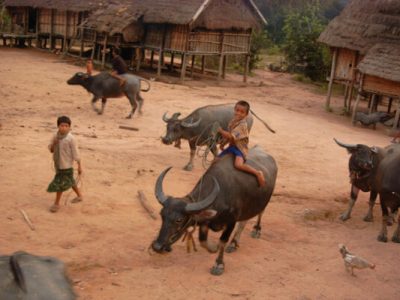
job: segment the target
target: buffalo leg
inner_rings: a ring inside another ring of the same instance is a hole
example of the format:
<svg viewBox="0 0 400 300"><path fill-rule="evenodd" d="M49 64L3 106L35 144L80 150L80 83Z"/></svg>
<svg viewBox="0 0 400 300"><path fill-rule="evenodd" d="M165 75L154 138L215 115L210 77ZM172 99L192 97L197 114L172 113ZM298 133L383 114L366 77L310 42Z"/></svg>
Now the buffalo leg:
<svg viewBox="0 0 400 300"><path fill-rule="evenodd" d="M99 115L103 114L105 106L106 106L107 98L102 98L102 104L101 109L98 113Z"/></svg>
<svg viewBox="0 0 400 300"><path fill-rule="evenodd" d="M393 242L400 243L400 215L398 215L398 222L397 227L393 235L392 240Z"/></svg>
<svg viewBox="0 0 400 300"><path fill-rule="evenodd" d="M358 196L359 190L356 186L352 185L351 187L350 200L349 205L347 210L341 214L340 218L343 222L344 221L348 220L351 216L352 209L356 201Z"/></svg>
<svg viewBox="0 0 400 300"><path fill-rule="evenodd" d="M138 105L137 106L136 96L135 94L131 95L126 94L126 95L128 98L131 105L131 109L132 108L130 113L127 117L127 119L133 118L132 117L134 114Z"/></svg>
<svg viewBox="0 0 400 300"><path fill-rule="evenodd" d="M254 224L253 231L252 230L251 235L252 237L257 239L260 238L261 234L261 219L264 211L260 213L257 218L257 222L255 226Z"/></svg>
<svg viewBox="0 0 400 300"><path fill-rule="evenodd" d="M388 197L387 193L380 193L380 202L382 213L382 226L381 231L378 236L377 239L379 241L383 242L387 242L387 223L389 218L388 215L388 210L386 201L387 195Z"/></svg>
<svg viewBox="0 0 400 300"><path fill-rule="evenodd" d="M98 97L94 96L92 99L91 103L92 107L95 112L99 113L99 111L96 106L96 104L95 106L96 102L100 99Z"/></svg>
<svg viewBox="0 0 400 300"><path fill-rule="evenodd" d="M208 235L209 227L206 225L201 225L199 229L199 237L200 245L204 248L209 252L212 253L216 253L218 250L218 245L214 243L212 245L208 240Z"/></svg>
<svg viewBox="0 0 400 300"><path fill-rule="evenodd" d="M226 248L226 252L229 253L235 252L239 247L239 243L241 235L247 223L247 221L242 221L240 222L239 222L233 238L229 245Z"/></svg>
<svg viewBox="0 0 400 300"><path fill-rule="evenodd" d="M193 163L196 151L196 139L191 139L190 141L189 139L190 153L190 159L188 163L184 168L184 170L189 171L191 171L193 168Z"/></svg>
<svg viewBox="0 0 400 300"><path fill-rule="evenodd" d="M373 191L371 191L370 194L369 205L369 209L366 216L365 216L363 220L367 222L372 222L373 220L373 207L374 207L377 196L377 192Z"/></svg>
<svg viewBox="0 0 400 300"><path fill-rule="evenodd" d="M144 99L143 98L140 94L139 92L137 95L138 106L138 110L139 114L140 114L144 113L142 112L142 108L144 103Z"/></svg>
<svg viewBox="0 0 400 300"><path fill-rule="evenodd" d="M211 269L210 271L212 275L219 275L223 274L224 270L224 264L223 259L225 246L227 243L231 234L234 229L235 225L235 222L228 224L227 225L220 238L218 255L214 265Z"/></svg>

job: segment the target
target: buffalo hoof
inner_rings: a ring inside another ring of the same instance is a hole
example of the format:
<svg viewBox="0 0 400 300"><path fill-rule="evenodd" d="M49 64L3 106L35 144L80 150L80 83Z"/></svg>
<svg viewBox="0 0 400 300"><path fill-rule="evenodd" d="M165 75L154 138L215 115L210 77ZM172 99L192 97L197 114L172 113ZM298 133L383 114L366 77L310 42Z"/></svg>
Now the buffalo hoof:
<svg viewBox="0 0 400 300"><path fill-rule="evenodd" d="M392 242L399 243L400 243L400 237L398 236L393 236L392 238Z"/></svg>
<svg viewBox="0 0 400 300"><path fill-rule="evenodd" d="M377 238L377 240L381 242L385 242L386 243L388 241L387 236L381 234L381 236L380 234Z"/></svg>
<svg viewBox="0 0 400 300"><path fill-rule="evenodd" d="M253 229L251 233L251 237L257 239L259 239L261 236L261 230Z"/></svg>
<svg viewBox="0 0 400 300"><path fill-rule="evenodd" d="M218 276L223 274L224 272L224 264L216 264L210 269L210 273L213 275Z"/></svg>
<svg viewBox="0 0 400 300"><path fill-rule="evenodd" d="M231 253L236 252L239 247L238 243L235 241L233 241L226 247L225 252L227 253Z"/></svg>
<svg viewBox="0 0 400 300"><path fill-rule="evenodd" d="M363 221L368 222L373 222L373 216L367 215L363 218Z"/></svg>
<svg viewBox="0 0 400 300"><path fill-rule="evenodd" d="M187 164L183 169L186 171L192 171L193 167L193 165L191 164Z"/></svg>
<svg viewBox="0 0 400 300"><path fill-rule="evenodd" d="M132 115L129 115L125 118L127 119L131 119L132 117Z"/></svg>
<svg viewBox="0 0 400 300"><path fill-rule="evenodd" d="M99 115L102 115L104 113L101 111L97 111L98 116Z"/></svg>
<svg viewBox="0 0 400 300"><path fill-rule="evenodd" d="M342 214L341 214L339 218L340 220L345 221L349 219L350 219L350 215L348 213L344 213Z"/></svg>

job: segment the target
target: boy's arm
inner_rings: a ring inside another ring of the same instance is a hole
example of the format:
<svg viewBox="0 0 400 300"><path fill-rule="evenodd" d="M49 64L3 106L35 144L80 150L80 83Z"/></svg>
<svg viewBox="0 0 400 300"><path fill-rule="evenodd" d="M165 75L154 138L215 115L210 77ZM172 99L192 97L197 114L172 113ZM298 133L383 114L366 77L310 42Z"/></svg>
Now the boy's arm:
<svg viewBox="0 0 400 300"><path fill-rule="evenodd" d="M53 137L50 144L48 146L49 151L52 153L54 153L55 148L56 144L57 146L58 140L56 136L53 136Z"/></svg>
<svg viewBox="0 0 400 300"><path fill-rule="evenodd" d="M227 142L231 142L233 139L233 137L231 133L222 129L223 128L219 128L218 131L218 133L222 134L221 135Z"/></svg>
<svg viewBox="0 0 400 300"><path fill-rule="evenodd" d="M81 161L78 148L75 139L72 139L71 142L72 151L72 155L74 160L77 161L78 167L78 173L81 174L82 172L82 168Z"/></svg>

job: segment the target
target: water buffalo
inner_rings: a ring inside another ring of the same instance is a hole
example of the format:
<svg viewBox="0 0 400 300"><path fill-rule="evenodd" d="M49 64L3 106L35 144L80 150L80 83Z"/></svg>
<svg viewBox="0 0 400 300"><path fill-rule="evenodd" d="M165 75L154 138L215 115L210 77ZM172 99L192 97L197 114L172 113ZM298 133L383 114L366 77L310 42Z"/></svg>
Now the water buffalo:
<svg viewBox="0 0 400 300"><path fill-rule="evenodd" d="M70 283L64 272L64 264L58 259L51 257L44 257L32 255L24 252L17 252L10 256L0 256L0 299L42 300L44 299L61 300L72 300L76 298Z"/></svg>
<svg viewBox="0 0 400 300"><path fill-rule="evenodd" d="M217 122L225 130L227 130L229 121L234 117L234 104L223 104L221 105L210 105L198 108L186 117L182 119L178 119L181 113L174 113L171 118L168 118L165 113L162 118L167 124L166 133L162 140L164 144L169 145L175 142L175 146L180 146L180 140L183 139L188 140L190 149L190 160L184 169L188 171L192 170L197 146L202 146L206 145L210 146L211 151L215 157L218 151L216 146L222 140L218 140L213 144L213 125ZM252 115L248 114L247 121L249 132L252 126L253 122ZM273 132L264 121L261 120L268 129ZM253 111L250 112L258 118Z"/></svg>
<svg viewBox="0 0 400 300"><path fill-rule="evenodd" d="M342 216L343 220L350 218L352 208L357 198L358 193L360 189L365 192L370 192L369 210L365 220L372 220L372 211L377 195L379 194L383 218L381 231L378 237L378 241L387 242L387 223L390 222L389 213L390 208L392 212L397 210L400 205L400 145L391 145L384 148L376 147L370 147L360 144L353 145L341 143L335 139L335 142L340 146L346 148L351 155L349 161L350 180L352 185L351 192L351 198L348 209ZM391 240L400 244L400 215L398 225Z"/></svg>
<svg viewBox="0 0 400 300"><path fill-rule="evenodd" d="M255 216L259 216L253 236L259 236L261 229L260 224L261 216L269 201L273 192L277 175L277 167L274 158L257 146L250 149L246 163L262 171L266 179L266 186L259 187L257 180L253 175L234 169L233 155L226 155L222 159L211 165L189 194L180 198L164 195L162 183L166 174L170 169L169 167L161 173L156 182L155 191L156 197L163 207L161 211L162 225L157 238L151 245L153 250L159 253L171 250L171 245L179 239L189 226L199 225L199 238L201 246L205 248L211 253L219 252L215 264L210 271L214 275L221 275L224 270L223 256L225 247L235 226L236 222L239 222L239 226L229 246L230 250L238 248L240 234L244 227L246 221ZM216 231L224 230L217 245L210 244L207 239L209 229Z"/></svg>
<svg viewBox="0 0 400 300"><path fill-rule="evenodd" d="M92 76L86 73L78 72L66 82L70 85L80 85L86 89L89 92L93 94L92 103L92 107L98 114L102 114L103 112L108 98L117 98L125 95L128 98L132 108L130 114L126 117L131 119L139 103L139 113L141 113L144 99L140 96L140 91L146 92L150 90L150 83L144 79L131 74L125 74L121 75L126 81L121 87L119 81L119 80L113 77L107 72L102 72L96 75ZM101 110L96 109L95 103L101 98L102 100L102 105ZM145 81L148 85L147 89L141 91L141 81Z"/></svg>

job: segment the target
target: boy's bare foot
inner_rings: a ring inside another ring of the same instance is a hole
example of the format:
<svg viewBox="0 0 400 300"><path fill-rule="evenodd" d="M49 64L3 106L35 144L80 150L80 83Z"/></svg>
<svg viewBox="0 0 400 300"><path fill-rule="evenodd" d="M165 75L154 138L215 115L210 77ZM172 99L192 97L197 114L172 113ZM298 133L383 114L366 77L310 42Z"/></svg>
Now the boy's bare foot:
<svg viewBox="0 0 400 300"><path fill-rule="evenodd" d="M258 171L257 179L260 187L261 187L265 186L266 182L265 181L264 175L262 171Z"/></svg>
<svg viewBox="0 0 400 300"><path fill-rule="evenodd" d="M78 203L82 201L83 201L82 197L75 197L75 198L71 200L71 203Z"/></svg>
<svg viewBox="0 0 400 300"><path fill-rule="evenodd" d="M59 210L60 206L55 204L54 204L50 207L49 211L53 213L55 213Z"/></svg>

